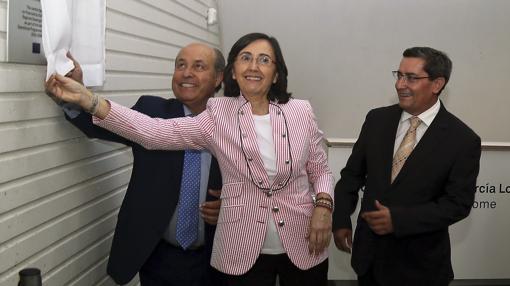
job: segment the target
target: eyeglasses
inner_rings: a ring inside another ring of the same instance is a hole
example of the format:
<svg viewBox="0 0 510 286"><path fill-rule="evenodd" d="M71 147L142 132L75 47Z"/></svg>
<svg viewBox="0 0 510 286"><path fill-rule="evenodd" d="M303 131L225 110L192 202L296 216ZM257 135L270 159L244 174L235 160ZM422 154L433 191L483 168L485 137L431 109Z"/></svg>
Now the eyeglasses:
<svg viewBox="0 0 510 286"><path fill-rule="evenodd" d="M411 84L415 83L419 80L421 79L430 78L430 76L422 76L422 77L412 74L405 74L398 71L392 71L392 73L394 77L397 81L400 80L404 80L406 83Z"/></svg>
<svg viewBox="0 0 510 286"><path fill-rule="evenodd" d="M266 67L274 63L275 63L270 56L264 54L260 54L255 60L256 64L259 66L264 66ZM245 52L238 55L237 59L241 64L245 65L250 64L253 60L253 56L251 53Z"/></svg>

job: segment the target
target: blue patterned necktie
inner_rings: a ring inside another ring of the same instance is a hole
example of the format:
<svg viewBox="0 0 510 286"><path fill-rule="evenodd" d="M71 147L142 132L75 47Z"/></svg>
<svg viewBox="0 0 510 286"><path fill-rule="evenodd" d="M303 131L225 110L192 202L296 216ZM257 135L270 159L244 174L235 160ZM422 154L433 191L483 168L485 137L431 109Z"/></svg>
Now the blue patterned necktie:
<svg viewBox="0 0 510 286"><path fill-rule="evenodd" d="M186 250L198 237L198 227L199 213L198 215L201 168L201 151L187 150L186 149L184 158L183 171L181 182L181 188L178 207L176 231L176 241Z"/></svg>

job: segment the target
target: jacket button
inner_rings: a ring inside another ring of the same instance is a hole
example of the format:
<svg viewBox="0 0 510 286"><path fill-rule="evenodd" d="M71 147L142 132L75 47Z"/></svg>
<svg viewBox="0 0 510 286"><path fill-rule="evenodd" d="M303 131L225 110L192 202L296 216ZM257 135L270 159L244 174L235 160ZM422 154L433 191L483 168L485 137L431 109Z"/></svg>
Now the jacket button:
<svg viewBox="0 0 510 286"><path fill-rule="evenodd" d="M287 160L286 159L285 164L289 164L290 162L291 161Z"/></svg>
<svg viewBox="0 0 510 286"><path fill-rule="evenodd" d="M281 111L277 111L277 115L281 115Z"/></svg>
<svg viewBox="0 0 510 286"><path fill-rule="evenodd" d="M270 192L266 192L266 196L269 197L273 196L272 195L272 191L268 191Z"/></svg>
<svg viewBox="0 0 510 286"><path fill-rule="evenodd" d="M279 211L279 207L275 206L272 208L272 211L276 213L277 212Z"/></svg>
<svg viewBox="0 0 510 286"><path fill-rule="evenodd" d="M263 181L261 180L257 182L259 183L257 184L262 185L263 183Z"/></svg>
<svg viewBox="0 0 510 286"><path fill-rule="evenodd" d="M249 157L251 158L248 158L249 163L250 162L253 161L253 158Z"/></svg>
<svg viewBox="0 0 510 286"><path fill-rule="evenodd" d="M278 226L283 227L285 224L284 220L280 220L279 222L278 220Z"/></svg>
<svg viewBox="0 0 510 286"><path fill-rule="evenodd" d="M240 116L241 115L244 115L244 111L240 110L242 111L239 111Z"/></svg>
<svg viewBox="0 0 510 286"><path fill-rule="evenodd" d="M282 137L285 138L286 136L286 134L284 133L282 133Z"/></svg>

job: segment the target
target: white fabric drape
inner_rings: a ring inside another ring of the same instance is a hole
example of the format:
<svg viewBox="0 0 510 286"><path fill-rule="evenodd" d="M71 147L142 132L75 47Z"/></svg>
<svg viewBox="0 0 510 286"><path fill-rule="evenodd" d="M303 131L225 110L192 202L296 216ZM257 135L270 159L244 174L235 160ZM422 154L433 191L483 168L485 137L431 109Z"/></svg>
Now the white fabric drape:
<svg viewBox="0 0 510 286"><path fill-rule="evenodd" d="M47 78L52 74L56 72L63 75L72 70L73 66L72 61L65 56L68 50L73 56L81 65L84 75L84 84L87 86L103 86L105 75L105 14L106 8L105 0L41 0L42 16L42 39L44 51L47 59Z"/></svg>

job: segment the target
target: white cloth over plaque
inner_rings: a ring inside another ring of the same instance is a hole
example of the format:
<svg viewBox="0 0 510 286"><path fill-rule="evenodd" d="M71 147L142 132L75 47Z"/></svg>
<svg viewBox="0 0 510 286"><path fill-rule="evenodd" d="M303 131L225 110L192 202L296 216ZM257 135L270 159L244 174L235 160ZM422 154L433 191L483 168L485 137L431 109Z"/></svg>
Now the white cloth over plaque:
<svg viewBox="0 0 510 286"><path fill-rule="evenodd" d="M73 69L73 62L66 57L67 51L70 51L73 56L81 65L83 72L83 78L85 86L102 86L105 78L105 19L106 5L105 0L41 0L42 16L42 39L45 55L47 59L47 78L55 72L64 75Z"/></svg>

